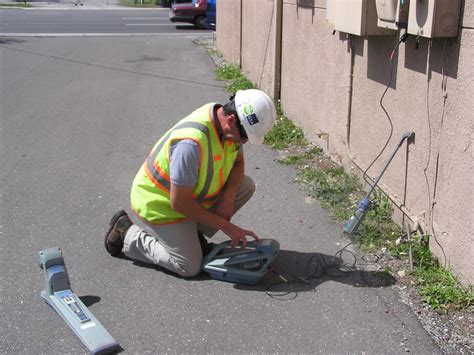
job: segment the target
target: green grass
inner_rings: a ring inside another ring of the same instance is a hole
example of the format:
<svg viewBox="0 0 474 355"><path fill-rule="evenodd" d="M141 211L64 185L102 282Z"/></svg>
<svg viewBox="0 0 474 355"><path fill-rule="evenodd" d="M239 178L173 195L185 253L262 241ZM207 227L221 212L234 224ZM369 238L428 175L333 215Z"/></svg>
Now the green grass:
<svg viewBox="0 0 474 355"><path fill-rule="evenodd" d="M273 128L265 137L265 143L278 150L288 150L298 152L280 160L280 164L293 164L298 169L298 179L310 196L320 201L322 205L330 210L335 218L345 221L354 213L360 200L365 194L362 186L355 176L346 174L341 166L337 165L324 155L321 149L313 146L305 139L303 131L295 125L283 112L279 103L276 103L277 119ZM442 267L430 252L426 238L413 238L413 257L415 269L412 275L419 290L422 300L438 311L446 311L465 308L474 304L473 288L465 289L451 272ZM376 190L370 196L372 205L358 229L356 235L350 236L364 253L371 253L382 250L388 251L393 257L404 259L408 258L409 243L397 243L396 240L403 240L404 232L392 219L392 207L391 202L386 195ZM242 74L238 66L231 64L224 64L217 69L217 75L219 79L227 82L226 90L233 93L237 90L255 88L255 85ZM386 267L381 274L389 276L392 270Z"/></svg>
<svg viewBox="0 0 474 355"><path fill-rule="evenodd" d="M226 81L230 81L233 80L242 75L239 67L235 64L226 64L226 63L218 67L216 71L218 80Z"/></svg>
<svg viewBox="0 0 474 355"><path fill-rule="evenodd" d="M140 0L138 0L136 3L135 0L120 0L120 5L124 6L142 8L151 8L158 7L156 0L143 0L143 5Z"/></svg>
<svg viewBox="0 0 474 355"><path fill-rule="evenodd" d="M279 116L271 130L266 134L264 142L277 150L281 150L287 148L292 145L303 147L308 145L308 141L305 139L304 134L301 128L295 126L292 121L285 116Z"/></svg>
<svg viewBox="0 0 474 355"><path fill-rule="evenodd" d="M358 243L360 247L364 252L369 253L373 252L382 248L390 249L394 247L397 239L403 236L403 231L392 219L392 210L391 203L387 196L381 193L375 191L371 197L372 206L367 213L363 223L359 226L358 233Z"/></svg>
<svg viewBox="0 0 474 355"><path fill-rule="evenodd" d="M250 81L247 77L242 74L239 67L234 64L224 64L217 68L217 78L223 81L227 81L226 90L231 93L234 93L239 90L244 90L249 89L256 88L256 85Z"/></svg>
<svg viewBox="0 0 474 355"><path fill-rule="evenodd" d="M377 272L376 274L383 279L387 279L392 277L392 271L390 267L385 267L384 270Z"/></svg>
<svg viewBox="0 0 474 355"><path fill-rule="evenodd" d="M256 85L250 81L250 80L243 76L241 76L232 81L232 83L227 87L227 91L231 93L235 93L239 90L243 90L256 88Z"/></svg>
<svg viewBox="0 0 474 355"><path fill-rule="evenodd" d="M280 163L288 165L297 165L305 162L318 156L322 154L322 150L318 147L313 146L308 150L296 155L291 155L279 160Z"/></svg>
<svg viewBox="0 0 474 355"><path fill-rule="evenodd" d="M4 4L0 3L0 6L3 7L17 7L28 8L32 7L31 5L23 2L14 4L8 3L10 4Z"/></svg>
<svg viewBox="0 0 474 355"><path fill-rule="evenodd" d="M302 130L294 125L287 117L283 115L279 104L276 104L278 119L277 120L271 131L265 136L265 143L277 149L283 149L291 145L306 146L308 143L304 137L304 134ZM239 90L243 90L257 88L255 84L250 81L245 75L243 75L239 67L235 64L229 64L225 63L217 68L216 72L218 80L227 81L226 90L227 92L234 93Z"/></svg>
<svg viewBox="0 0 474 355"><path fill-rule="evenodd" d="M457 279L450 271L443 268L433 256L427 244L418 242L413 246L413 253L416 267L414 271L414 275L423 301L427 303L434 309L440 311L448 311L454 309L459 309L466 308L474 304L474 295L472 286L469 288L464 288Z"/></svg>
<svg viewBox="0 0 474 355"><path fill-rule="evenodd" d="M353 210L353 194L358 191L360 185L355 177L345 174L342 167L334 166L328 167L324 169L314 166L306 165L300 168L299 174L299 178L303 183L310 196L317 199L322 202L323 206L330 209L335 217L339 219L348 219Z"/></svg>

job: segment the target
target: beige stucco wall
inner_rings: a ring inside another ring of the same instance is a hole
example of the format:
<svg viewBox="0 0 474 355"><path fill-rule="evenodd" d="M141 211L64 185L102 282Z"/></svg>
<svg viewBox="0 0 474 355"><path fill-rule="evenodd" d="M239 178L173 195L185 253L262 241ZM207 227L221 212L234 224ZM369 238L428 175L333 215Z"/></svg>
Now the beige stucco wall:
<svg viewBox="0 0 474 355"><path fill-rule="evenodd" d="M227 61L240 64L243 72L250 80L263 90L270 93L274 84L273 68L274 46L274 33L273 28L275 19L274 10L274 4L273 0L226 0L217 2L217 47ZM242 28L240 25L241 18L243 19ZM242 52L240 49L242 44Z"/></svg>
<svg viewBox="0 0 474 355"><path fill-rule="evenodd" d="M432 235L431 244L433 252L467 283L474 282L474 243L473 236L474 204L472 198L473 155L472 144L474 140L473 126L474 32L474 4L466 2L459 36L455 39L421 39L419 48L415 49L415 39L411 37L400 45L398 55L394 56L392 83L384 98L383 103L392 120L393 133L386 150L369 171L369 176L376 177L404 132L415 131L415 141L407 147L405 142L381 180L381 186L408 215L413 223L419 221L425 232ZM379 103L388 82L390 65L388 57L398 40L398 34L385 36L351 37L339 32L332 34L332 27L326 20L325 0L297 0L284 0L283 5L281 100L283 109L288 116L304 129L308 137L349 170L367 168L385 143L390 133L390 125ZM266 44L273 42L273 1L261 0L243 0L242 57L242 70L265 91L272 92L273 46ZM353 49L353 76L352 97L350 93L351 45ZM218 28L217 37L236 36Z"/></svg>
<svg viewBox="0 0 474 355"><path fill-rule="evenodd" d="M267 92L271 92L273 81L273 64L274 52L273 48L274 44L274 40L273 21L275 20L273 0L243 0L242 13L243 24L242 29L242 70L252 82L254 82L261 89Z"/></svg>
<svg viewBox="0 0 474 355"><path fill-rule="evenodd" d="M315 8L297 7L294 1L284 1L283 8L284 29L282 35L282 67L281 100L285 113L300 126L304 128L308 138L323 148L335 160L341 163L345 152L346 121L349 86L349 70L350 58L347 54L347 42L339 39L339 34L332 35L332 29L325 20L325 8Z"/></svg>
<svg viewBox="0 0 474 355"><path fill-rule="evenodd" d="M384 98L384 104L393 122L393 135L387 151L371 170L372 177L378 174L387 156L393 149L403 133L410 130L415 132L415 142L409 146L408 153L404 145L381 180L382 186L398 204L404 204L410 214L421 222L426 232L432 235L431 241L434 253L444 262L446 256L448 265L472 283L474 279L472 264L474 258L472 232L472 148L471 143L472 121L472 102L467 98L473 96L472 75L459 65L474 47L472 36L463 34L460 41L451 45L444 39L422 40L417 51L413 39L407 41L400 49L394 77L395 83ZM384 89L383 78L384 67L374 71L377 64L371 63L371 57L383 58L383 54L391 51L382 38L360 40L358 44L363 52L363 56L356 56L354 74L354 91L351 122L350 150L362 167L366 168L383 145L389 132L389 124L378 102ZM441 89L443 78L445 72L446 90ZM459 43L467 48L459 51ZM375 79L363 79L369 75ZM465 37L471 37L466 44ZM443 68L442 61L447 61Z"/></svg>
<svg viewBox="0 0 474 355"><path fill-rule="evenodd" d="M241 37L240 33L241 25L241 0L227 0L223 1L217 1L216 16L216 20L217 32L225 35L217 35L217 47L228 63L235 63L240 65L240 45Z"/></svg>

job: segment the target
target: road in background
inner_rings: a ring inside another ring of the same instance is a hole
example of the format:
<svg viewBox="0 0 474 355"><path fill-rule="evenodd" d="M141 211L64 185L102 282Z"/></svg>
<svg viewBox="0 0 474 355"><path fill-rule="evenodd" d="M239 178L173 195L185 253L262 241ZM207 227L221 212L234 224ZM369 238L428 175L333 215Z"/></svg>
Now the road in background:
<svg viewBox="0 0 474 355"><path fill-rule="evenodd" d="M113 8L116 10L75 7L64 7L64 9L49 9L45 8L37 9L0 9L0 35L21 34L134 34L166 33L181 34L205 34L211 31L197 29L193 24L177 24L171 23L168 17L168 11L164 9L154 9L138 10L123 8Z"/></svg>

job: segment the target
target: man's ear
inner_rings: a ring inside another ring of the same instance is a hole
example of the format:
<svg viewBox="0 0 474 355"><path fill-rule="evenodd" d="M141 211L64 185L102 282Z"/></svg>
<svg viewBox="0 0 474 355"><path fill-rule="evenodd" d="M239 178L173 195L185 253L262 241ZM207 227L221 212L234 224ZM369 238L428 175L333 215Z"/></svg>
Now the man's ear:
<svg viewBox="0 0 474 355"><path fill-rule="evenodd" d="M235 121L237 119L235 114L233 113L229 115L228 118L228 122L229 124L233 124Z"/></svg>

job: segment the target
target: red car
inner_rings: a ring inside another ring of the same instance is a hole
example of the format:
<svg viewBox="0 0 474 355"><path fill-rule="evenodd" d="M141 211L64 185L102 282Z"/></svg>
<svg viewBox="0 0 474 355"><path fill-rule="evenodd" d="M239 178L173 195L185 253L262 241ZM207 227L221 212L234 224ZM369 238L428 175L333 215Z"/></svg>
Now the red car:
<svg viewBox="0 0 474 355"><path fill-rule="evenodd" d="M199 28L206 28L206 11L208 0L192 0L192 2L187 3L183 3L173 4L170 11L169 16L170 21L174 23L179 22L189 23L193 24Z"/></svg>

